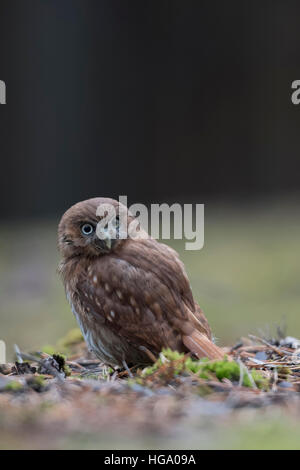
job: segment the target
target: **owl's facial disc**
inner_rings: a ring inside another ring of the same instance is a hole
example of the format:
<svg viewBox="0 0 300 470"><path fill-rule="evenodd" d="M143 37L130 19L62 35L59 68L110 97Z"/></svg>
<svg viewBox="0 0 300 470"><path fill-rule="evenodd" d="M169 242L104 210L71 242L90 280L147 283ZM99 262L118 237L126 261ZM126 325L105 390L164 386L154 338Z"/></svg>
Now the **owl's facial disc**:
<svg viewBox="0 0 300 470"><path fill-rule="evenodd" d="M84 255L91 257L98 256L112 252L116 246L123 242L123 231L121 221L119 217L119 202L110 199L100 198L95 198L76 204L66 211L60 222L58 232L58 238L59 248L64 257L68 258L70 257ZM110 212L105 210L98 213L99 206L105 207L109 204L115 207L115 211ZM126 228L127 226L127 218L126 220Z"/></svg>

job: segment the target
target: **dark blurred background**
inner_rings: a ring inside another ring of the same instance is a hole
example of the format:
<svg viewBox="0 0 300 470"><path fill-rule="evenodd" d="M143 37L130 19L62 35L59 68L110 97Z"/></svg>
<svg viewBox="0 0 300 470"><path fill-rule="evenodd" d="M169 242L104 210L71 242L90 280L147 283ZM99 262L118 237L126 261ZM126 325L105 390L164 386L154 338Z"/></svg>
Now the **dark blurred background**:
<svg viewBox="0 0 300 470"><path fill-rule="evenodd" d="M88 197L128 195L129 202L197 202L206 204L206 242L203 252L186 253L181 245L175 245L187 266L196 297L206 311L217 334L224 342L263 324L277 322L286 314L291 330L300 330L299 309L300 295L298 286L300 273L299 245L300 229L298 203L300 160L300 108L291 103L291 82L300 78L300 2L295 0L229 1L153 0L0 0L0 77L7 85L7 104L0 106L1 163L0 182L0 243L1 336L20 343L22 347L37 346L43 341L53 341L73 320L55 272L58 257L56 253L56 225L63 211L77 201Z"/></svg>
<svg viewBox="0 0 300 470"><path fill-rule="evenodd" d="M122 0L1 0L0 15L0 78L7 84L7 106L0 106L1 152L1 217L39 216L58 213L75 201L95 195L116 196L127 193L131 202L189 199L207 203L222 196L239 202L241 197L250 200L285 192L298 191L300 162L300 108L291 104L291 81L300 78L299 1L286 0L242 1Z"/></svg>

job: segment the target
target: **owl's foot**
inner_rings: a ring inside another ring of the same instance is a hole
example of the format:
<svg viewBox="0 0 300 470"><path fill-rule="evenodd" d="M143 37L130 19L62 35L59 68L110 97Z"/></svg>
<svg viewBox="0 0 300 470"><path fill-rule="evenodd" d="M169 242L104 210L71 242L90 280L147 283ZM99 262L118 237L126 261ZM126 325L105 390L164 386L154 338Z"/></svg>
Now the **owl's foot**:
<svg viewBox="0 0 300 470"><path fill-rule="evenodd" d="M131 371L128 366L125 360L124 361L123 359L122 364L124 368L127 372L130 378L133 378L133 373L132 375Z"/></svg>

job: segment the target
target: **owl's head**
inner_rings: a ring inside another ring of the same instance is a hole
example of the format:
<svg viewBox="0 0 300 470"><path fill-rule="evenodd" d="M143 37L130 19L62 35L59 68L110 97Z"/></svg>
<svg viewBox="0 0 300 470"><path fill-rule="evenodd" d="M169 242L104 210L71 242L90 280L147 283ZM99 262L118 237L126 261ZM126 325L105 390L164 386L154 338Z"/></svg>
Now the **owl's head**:
<svg viewBox="0 0 300 470"><path fill-rule="evenodd" d="M120 221L121 219L123 224L125 219L125 229L133 218L125 206L121 204L117 201L109 198L93 198L78 203L67 210L62 217L58 229L58 244L61 254L66 258L83 254L92 257L98 256L112 252L118 246L125 241L122 236L122 225Z"/></svg>

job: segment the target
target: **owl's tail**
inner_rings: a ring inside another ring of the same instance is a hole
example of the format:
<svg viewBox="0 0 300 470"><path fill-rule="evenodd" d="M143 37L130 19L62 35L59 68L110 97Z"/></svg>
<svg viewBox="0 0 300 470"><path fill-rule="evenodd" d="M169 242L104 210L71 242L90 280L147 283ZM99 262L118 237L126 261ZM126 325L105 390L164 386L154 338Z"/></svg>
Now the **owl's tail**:
<svg viewBox="0 0 300 470"><path fill-rule="evenodd" d="M195 329L194 329L192 333L188 335L184 335L182 339L184 344L193 354L199 358L205 357L212 360L216 360L223 359L225 354L223 350L217 346L206 336L202 333Z"/></svg>

